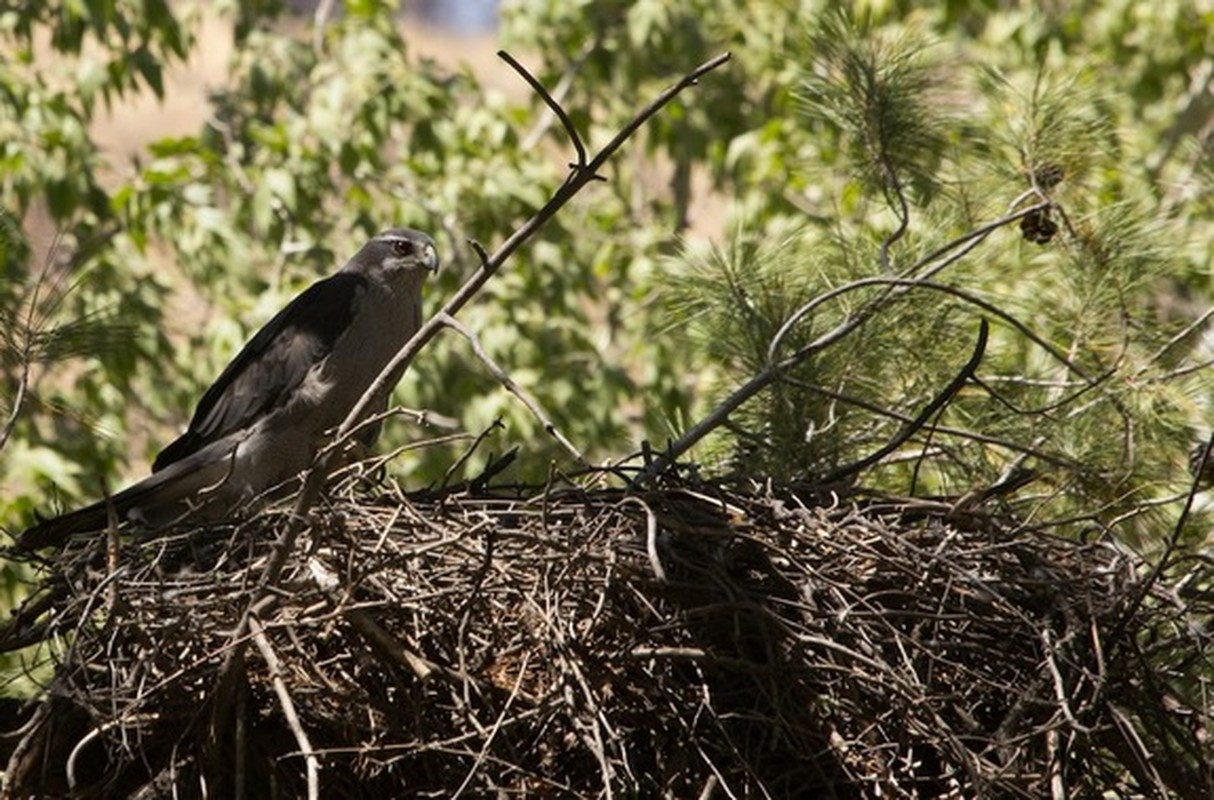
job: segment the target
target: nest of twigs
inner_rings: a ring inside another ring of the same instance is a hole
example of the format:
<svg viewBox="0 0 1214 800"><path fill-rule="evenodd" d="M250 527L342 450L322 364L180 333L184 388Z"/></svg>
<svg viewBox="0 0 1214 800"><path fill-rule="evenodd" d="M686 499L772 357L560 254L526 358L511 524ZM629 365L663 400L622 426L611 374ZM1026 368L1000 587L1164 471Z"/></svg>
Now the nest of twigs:
<svg viewBox="0 0 1214 800"><path fill-rule="evenodd" d="M270 510L240 524L187 529L120 545L102 536L74 544L48 566L39 636L57 661L47 700L27 704L28 724L9 744L9 793L103 797L605 797L1005 797L1177 795L1208 798L1211 788L1210 705L1203 697L1211 583L1209 566L1195 563L1181 586L1108 541L1081 543L1022 530L995 514L923 501L822 497L797 488L700 486L637 492L572 489L449 494L425 499L345 494L317 508L270 582L265 574L290 515Z"/></svg>

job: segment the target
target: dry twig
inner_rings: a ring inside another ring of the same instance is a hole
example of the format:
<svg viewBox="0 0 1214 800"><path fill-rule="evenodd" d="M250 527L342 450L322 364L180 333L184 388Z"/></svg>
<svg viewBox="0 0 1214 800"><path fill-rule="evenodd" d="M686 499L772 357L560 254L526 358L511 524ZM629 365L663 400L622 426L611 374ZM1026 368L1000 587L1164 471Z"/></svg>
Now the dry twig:
<svg viewBox="0 0 1214 800"><path fill-rule="evenodd" d="M284 680L282 666L266 636L264 628L255 616L249 619L252 640L265 662L268 669L268 676L278 700L284 718L298 744L306 766L307 796L309 800L318 800L320 796L319 785L319 762L301 723L289 690Z"/></svg>
<svg viewBox="0 0 1214 800"><path fill-rule="evenodd" d="M487 353L474 333L457 320L443 312L438 315L439 321L459 334L469 343L474 353L508 392L516 397L540 423L546 433L553 437L580 465L589 466L580 450L559 430L544 411Z"/></svg>

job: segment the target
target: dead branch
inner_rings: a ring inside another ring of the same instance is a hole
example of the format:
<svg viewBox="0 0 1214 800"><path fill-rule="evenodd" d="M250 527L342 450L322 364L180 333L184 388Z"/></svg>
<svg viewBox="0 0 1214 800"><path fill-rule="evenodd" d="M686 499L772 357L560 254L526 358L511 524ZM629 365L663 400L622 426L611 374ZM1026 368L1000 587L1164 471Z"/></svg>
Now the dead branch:
<svg viewBox="0 0 1214 800"><path fill-rule="evenodd" d="M546 413L487 353L474 333L457 320L440 312L439 317L443 324L460 334L471 346L474 353L504 388L524 405L540 423L546 433L553 437L580 465L589 466L582 453L555 425Z"/></svg>
<svg viewBox="0 0 1214 800"><path fill-rule="evenodd" d="M926 425L930 419L946 406L973 377L984 355L989 332L989 324L983 318L980 322L978 338L971 357L950 383L929 402L916 417L904 425L901 430L884 445L860 460L831 471L821 481L826 484L832 484L846 479L877 463L896 450Z"/></svg>
<svg viewBox="0 0 1214 800"><path fill-rule="evenodd" d="M283 677L281 664L266 636L263 627L254 615L249 621L252 641L266 663L269 673L269 677L285 720L298 744L306 766L307 794L308 800L319 800L319 762L310 743L306 732L301 725L297 711Z"/></svg>

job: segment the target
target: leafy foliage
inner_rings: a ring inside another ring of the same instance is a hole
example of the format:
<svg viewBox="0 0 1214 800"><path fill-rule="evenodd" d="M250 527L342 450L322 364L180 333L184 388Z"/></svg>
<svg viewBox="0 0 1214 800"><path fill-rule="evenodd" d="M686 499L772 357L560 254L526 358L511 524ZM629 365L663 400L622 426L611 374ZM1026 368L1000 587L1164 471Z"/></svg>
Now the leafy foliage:
<svg viewBox="0 0 1214 800"><path fill-rule="evenodd" d="M887 292L881 284L841 291L850 281L910 276L930 253L1041 196L1057 204L1045 223L1064 230L1044 245L1027 241L1012 224L933 278L942 286L919 288L786 374L735 413L699 457L750 473L818 477L877 448L934 395L968 356L978 317L1001 313L979 377L915 445L864 479L894 490L962 494L1028 462L1042 476L1022 500L1036 515L1081 516L1104 523L1130 515L1142 522L1119 527L1118 535L1157 540L1169 525L1143 505L1185 492L1184 452L1208 427L1208 386L1191 297L1208 289L1209 215L1183 197L1208 196L1199 149L1208 144L1209 103L1201 98L1210 58L1194 45L1211 26L1184 3L1165 3L1148 15L1127 2L1104 2L1047 11L960 4L870 6L867 18L828 13L818 4L698 4L528 5L505 19L508 36L551 56L546 77L551 86L575 75L566 103L604 128L621 119L641 88L682 48L707 42L739 56L686 118L707 111L710 144L668 125L650 130L650 148L667 157L643 166L670 176L675 231L697 214L679 205L680 161L701 163L729 203L731 241L711 247L693 241L654 278L659 310L654 346L696 386L694 411L668 406L669 420L697 419L770 362L764 342L798 306L827 292L841 292L793 327L781 350L789 354Z"/></svg>

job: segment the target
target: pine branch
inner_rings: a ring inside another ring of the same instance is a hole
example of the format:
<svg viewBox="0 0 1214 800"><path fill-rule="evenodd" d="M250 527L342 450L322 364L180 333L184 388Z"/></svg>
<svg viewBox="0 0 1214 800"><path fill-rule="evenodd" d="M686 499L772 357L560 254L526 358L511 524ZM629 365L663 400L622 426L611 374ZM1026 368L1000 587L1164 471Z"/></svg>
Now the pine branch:
<svg viewBox="0 0 1214 800"><path fill-rule="evenodd" d="M912 290L938 286L926 279L953 264L987 238L993 231L1011 224L1046 205L1040 204L1013 213L980 227L940 248L922 259L912 268L919 276L915 278L872 277L856 280L816 297L796 311L775 334L768 349L768 365L735 390L722 402L669 446L633 480L634 487L646 485L660 475L690 449L723 424L733 412L772 384L785 372L803 363L812 356L839 342L860 328L882 310ZM886 287L879 295L845 318L832 329L785 357L778 358L779 345L796 324L821 305L852 291L873 286ZM991 313L1004 314L991 306Z"/></svg>

